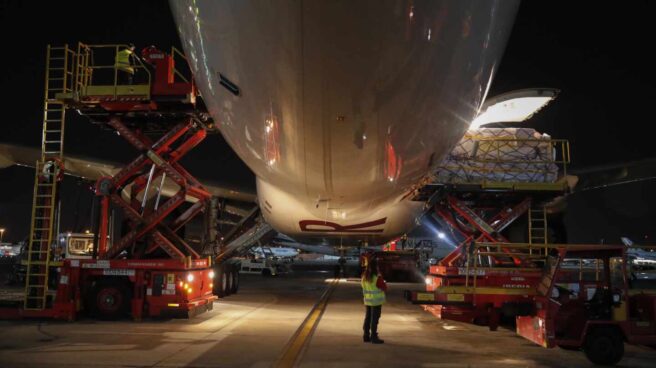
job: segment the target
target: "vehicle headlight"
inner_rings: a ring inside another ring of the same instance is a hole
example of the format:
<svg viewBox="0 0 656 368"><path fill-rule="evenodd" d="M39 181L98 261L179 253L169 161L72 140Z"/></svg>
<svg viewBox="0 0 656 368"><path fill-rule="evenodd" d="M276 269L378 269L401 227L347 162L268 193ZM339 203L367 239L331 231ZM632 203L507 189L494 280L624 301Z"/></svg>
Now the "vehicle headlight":
<svg viewBox="0 0 656 368"><path fill-rule="evenodd" d="M194 279L194 278L193 274L188 274L187 276L187 280L188 282L192 282Z"/></svg>
<svg viewBox="0 0 656 368"><path fill-rule="evenodd" d="M213 279L215 276L215 274L213 270L211 270L208 275L210 279Z"/></svg>

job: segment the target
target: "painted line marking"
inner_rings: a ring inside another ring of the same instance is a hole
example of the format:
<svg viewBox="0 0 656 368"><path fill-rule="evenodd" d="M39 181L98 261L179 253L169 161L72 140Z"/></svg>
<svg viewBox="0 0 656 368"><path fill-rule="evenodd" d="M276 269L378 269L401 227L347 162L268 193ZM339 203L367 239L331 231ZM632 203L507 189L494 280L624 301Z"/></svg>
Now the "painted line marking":
<svg viewBox="0 0 656 368"><path fill-rule="evenodd" d="M326 308L329 299L339 282L339 279L334 279L311 310L306 318L289 341L275 365L278 368L288 368L295 367L300 361L300 359L310 340Z"/></svg>

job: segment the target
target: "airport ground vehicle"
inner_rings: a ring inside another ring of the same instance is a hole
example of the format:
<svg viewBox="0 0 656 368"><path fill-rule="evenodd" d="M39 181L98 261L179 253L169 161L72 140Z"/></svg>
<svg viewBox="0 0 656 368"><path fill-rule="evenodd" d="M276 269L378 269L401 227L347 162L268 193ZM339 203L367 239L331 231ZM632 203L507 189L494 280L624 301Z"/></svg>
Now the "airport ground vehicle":
<svg viewBox="0 0 656 368"><path fill-rule="evenodd" d="M41 156L36 165L30 236L25 254L25 289L22 301L0 308L1 318L46 317L73 320L81 310L108 320L130 315L135 320L150 316L173 316L188 317L212 308L215 299L213 257L201 248L193 246L179 234L186 224L209 207L211 194L177 162L204 139L212 124L201 108L192 76L184 77L174 64L187 61L175 48L169 54L152 47L143 50L141 58L135 58L136 84L120 85L114 56L128 45L88 45L79 43L76 48L48 46L47 57ZM139 151L139 156L119 171L107 173L96 182L95 193L98 205L95 239L65 236L66 247L52 245L56 238L55 230L59 215L59 186L65 172L63 149L66 110L75 110L96 124L113 129ZM112 208L122 211L127 225L120 239L111 242ZM164 193L166 180L175 183L176 190L170 195Z"/></svg>
<svg viewBox="0 0 656 368"><path fill-rule="evenodd" d="M642 289L633 287L630 269L632 265L627 262L627 248L623 246L612 246L596 245L571 248L566 247L554 248L557 252L553 257L549 257L545 270L536 288L536 293L532 298L534 309L529 315L516 317L517 333L531 341L548 348L559 347L567 349L583 350L587 358L595 364L610 365L617 363L621 360L624 352L624 343L656 346L656 289Z"/></svg>
<svg viewBox="0 0 656 368"><path fill-rule="evenodd" d="M264 276L276 276L290 271L290 267L289 263L281 260L277 260L269 257L264 258L248 258L241 261L240 273L245 273L260 274Z"/></svg>
<svg viewBox="0 0 656 368"><path fill-rule="evenodd" d="M380 251L374 252L375 257L377 260L379 268L383 276L386 281L415 282L422 282L424 278L420 271L420 265L419 256L417 252L413 250L396 250L392 251Z"/></svg>

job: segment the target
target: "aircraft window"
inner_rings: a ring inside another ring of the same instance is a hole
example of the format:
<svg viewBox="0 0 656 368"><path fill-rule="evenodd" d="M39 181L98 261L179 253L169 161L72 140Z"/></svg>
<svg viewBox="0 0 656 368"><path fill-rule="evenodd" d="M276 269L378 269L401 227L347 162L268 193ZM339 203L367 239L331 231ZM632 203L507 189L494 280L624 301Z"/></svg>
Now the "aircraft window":
<svg viewBox="0 0 656 368"><path fill-rule="evenodd" d="M220 84L233 94L236 96L240 96L240 90L238 86L223 75L223 74L219 73L220 80Z"/></svg>

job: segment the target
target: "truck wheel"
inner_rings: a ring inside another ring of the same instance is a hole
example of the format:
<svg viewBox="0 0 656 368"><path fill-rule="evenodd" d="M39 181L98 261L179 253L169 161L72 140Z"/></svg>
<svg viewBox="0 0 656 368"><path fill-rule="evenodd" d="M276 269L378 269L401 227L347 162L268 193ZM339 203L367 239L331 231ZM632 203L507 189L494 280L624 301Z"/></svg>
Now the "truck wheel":
<svg viewBox="0 0 656 368"><path fill-rule="evenodd" d="M584 343L583 349L588 359L595 364L602 365L613 365L617 363L622 359L624 352L624 345L622 336L615 329L609 328L598 328L589 332Z"/></svg>
<svg viewBox="0 0 656 368"><path fill-rule="evenodd" d="M233 275L232 278L233 281L231 291L232 294L237 294L239 287L239 274L238 270L233 270L232 275Z"/></svg>
<svg viewBox="0 0 656 368"><path fill-rule="evenodd" d="M94 311L98 318L106 320L115 320L125 315L128 309L129 301L129 294L123 285L115 283L101 283L96 287L95 296L95 302Z"/></svg>
<svg viewBox="0 0 656 368"><path fill-rule="evenodd" d="M262 275L267 277L272 276L271 270L268 268L264 268L262 271Z"/></svg>
<svg viewBox="0 0 656 368"><path fill-rule="evenodd" d="M216 268L215 269L215 278L216 282L214 284L214 294L218 296L219 297L223 297L227 296L226 291L226 289L227 279L226 279L223 267L218 267Z"/></svg>
<svg viewBox="0 0 656 368"><path fill-rule="evenodd" d="M224 273L226 280L226 284L225 289L226 295L228 295L232 294L232 291L234 283L234 274L231 269L232 268L227 268L224 272Z"/></svg>

